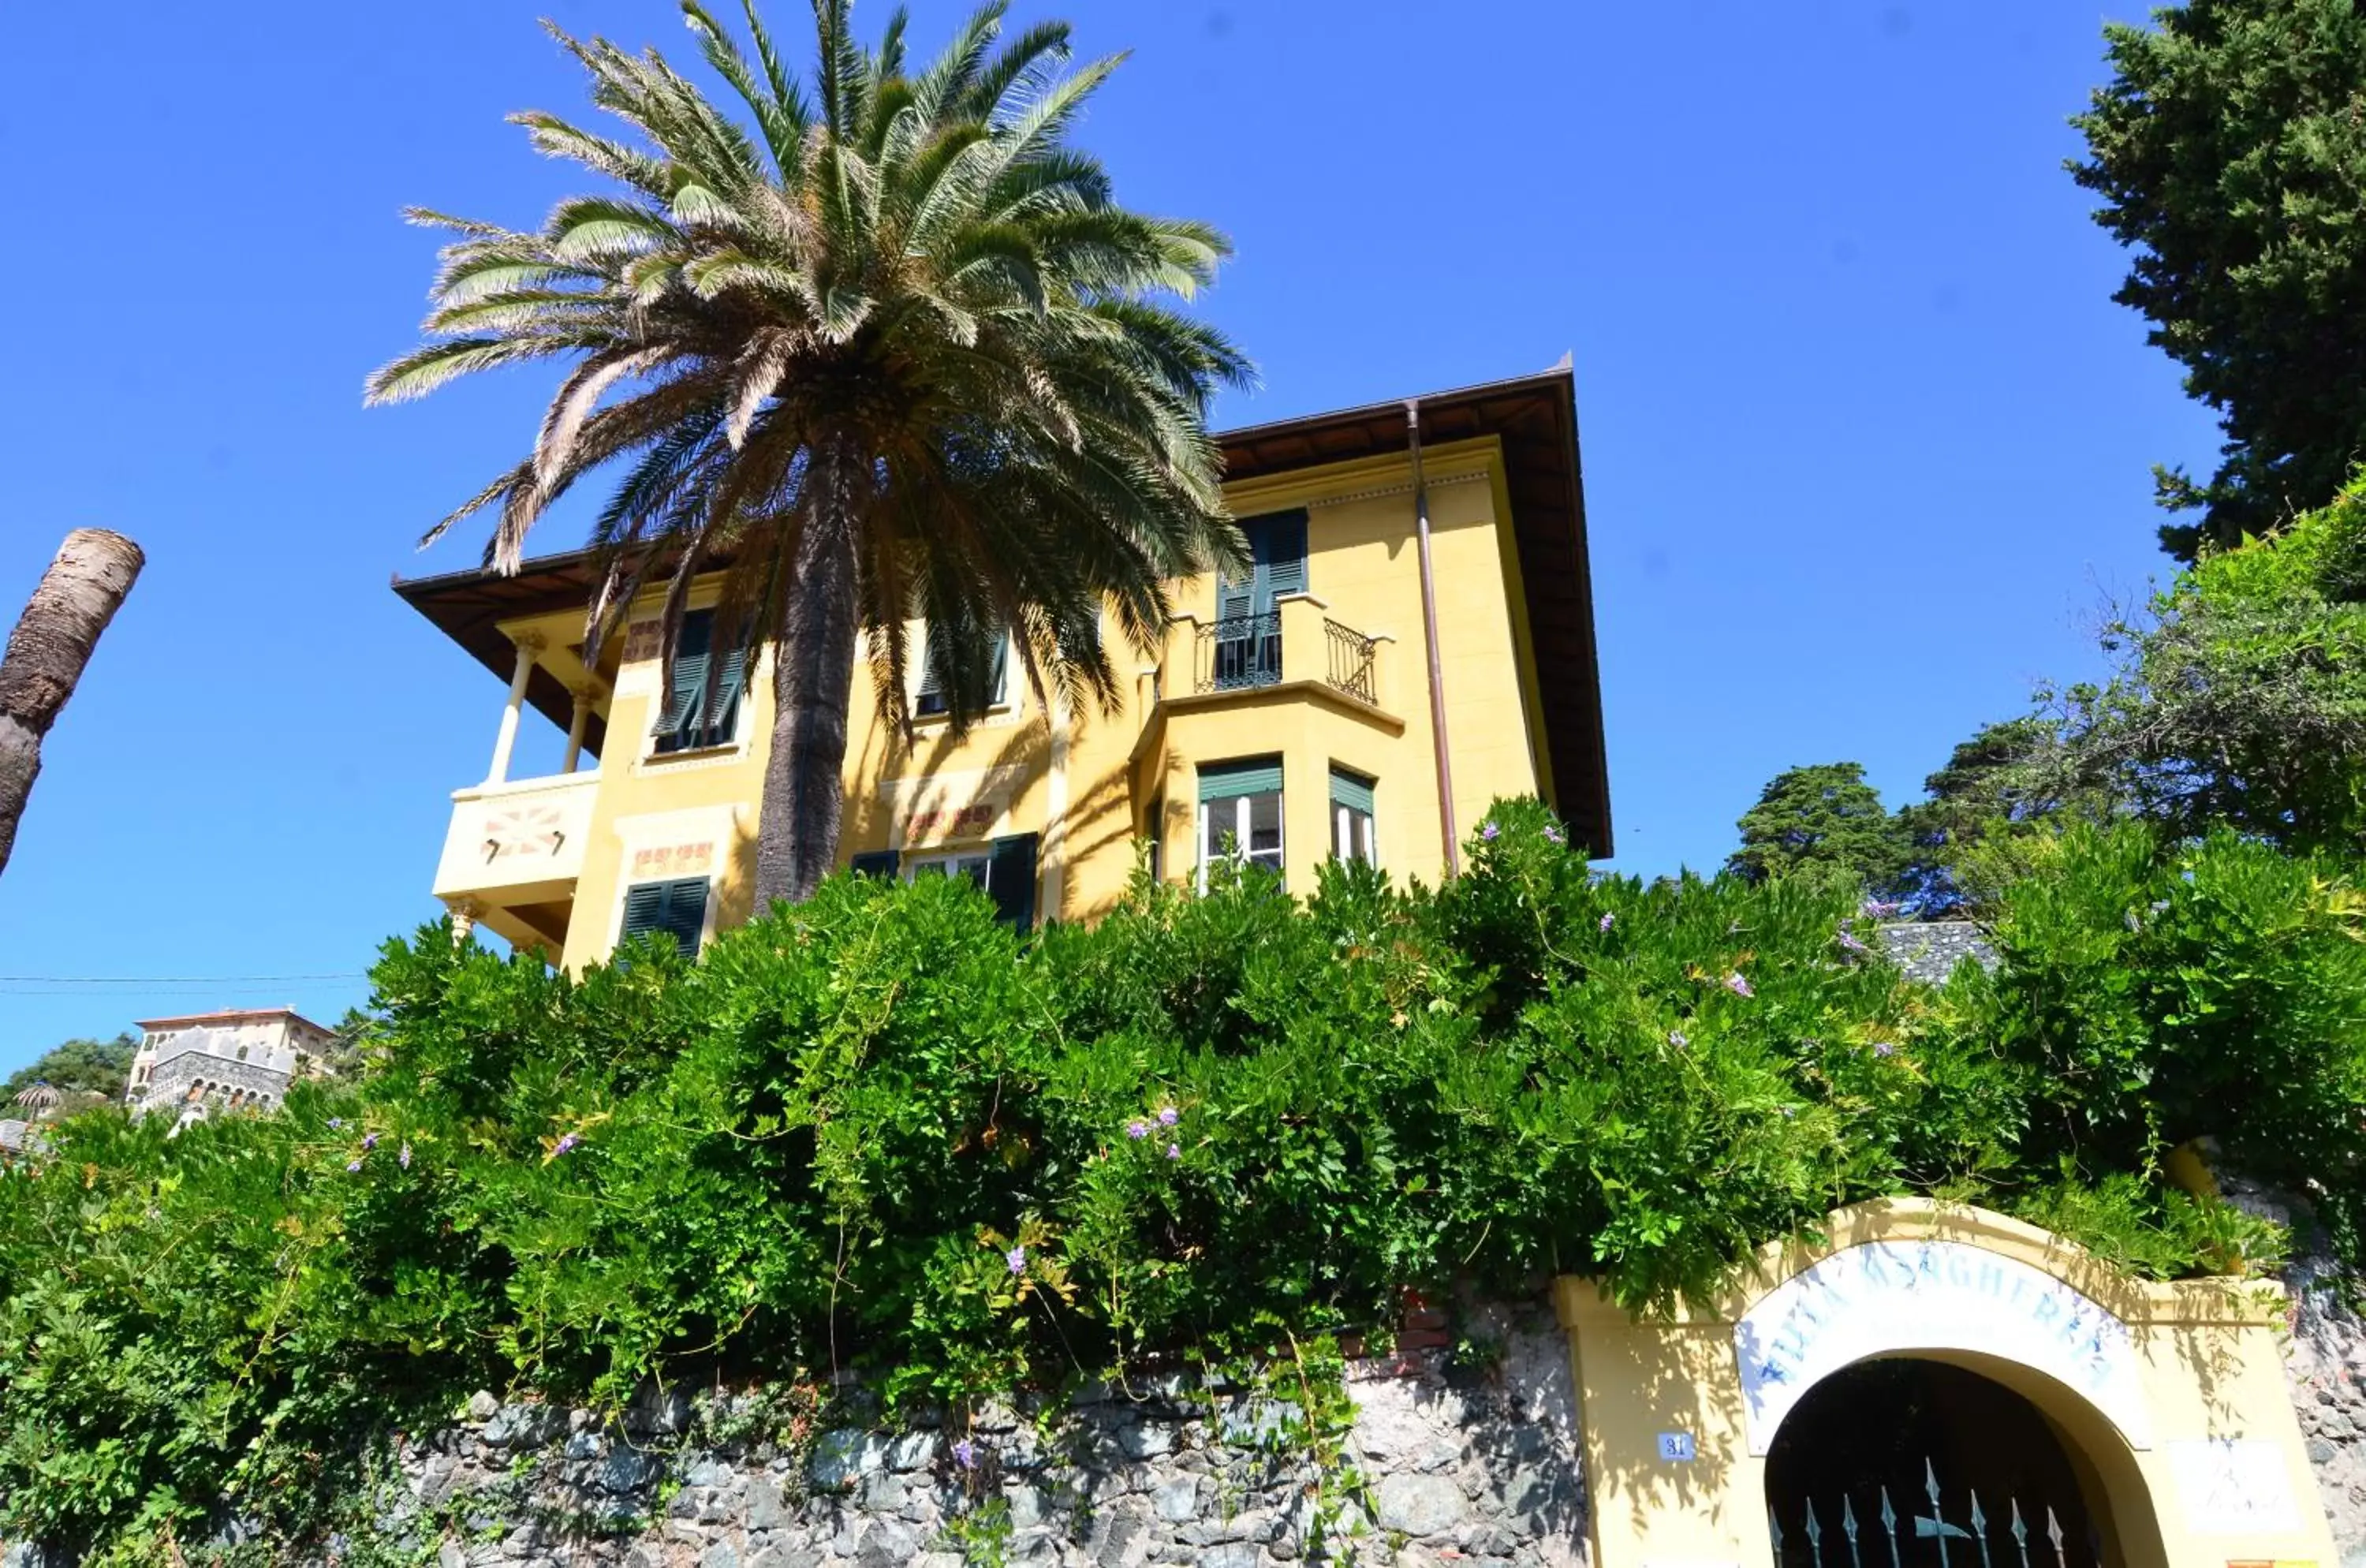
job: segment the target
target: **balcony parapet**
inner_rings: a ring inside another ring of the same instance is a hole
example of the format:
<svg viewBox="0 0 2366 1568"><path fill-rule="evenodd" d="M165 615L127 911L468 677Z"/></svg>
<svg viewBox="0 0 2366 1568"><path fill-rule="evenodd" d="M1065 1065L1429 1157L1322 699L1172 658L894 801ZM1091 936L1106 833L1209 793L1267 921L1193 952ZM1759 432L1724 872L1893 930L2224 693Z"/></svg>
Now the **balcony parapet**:
<svg viewBox="0 0 2366 1568"><path fill-rule="evenodd" d="M454 810L433 890L444 899L535 892L562 893L580 874L600 773L596 771L470 786L453 793Z"/></svg>
<svg viewBox="0 0 2366 1568"><path fill-rule="evenodd" d="M1167 660L1157 685L1162 696L1205 695L1246 691L1287 683L1324 685L1377 710L1384 707L1382 646L1392 639L1365 634L1328 617L1326 602L1307 592L1282 595L1269 613L1205 621L1186 614L1169 627Z"/></svg>

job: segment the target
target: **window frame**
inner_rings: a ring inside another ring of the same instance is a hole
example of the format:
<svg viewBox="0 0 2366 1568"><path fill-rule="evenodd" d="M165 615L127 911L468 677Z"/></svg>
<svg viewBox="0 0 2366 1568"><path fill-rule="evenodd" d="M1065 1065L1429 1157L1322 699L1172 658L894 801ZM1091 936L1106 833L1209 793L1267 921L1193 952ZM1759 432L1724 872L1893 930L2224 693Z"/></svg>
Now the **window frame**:
<svg viewBox="0 0 2366 1568"><path fill-rule="evenodd" d="M1330 853L1334 860L1379 866L1377 819L1377 781L1335 764L1330 771ZM1361 852L1358 853L1358 829L1361 840Z"/></svg>
<svg viewBox="0 0 2366 1568"><path fill-rule="evenodd" d="M915 723L948 723L951 717L949 705L941 689L932 685L937 674L930 658L926 622L920 623L920 635L913 641L922 654L912 674L906 699L910 715ZM1007 631L1001 639L1000 679L993 700L986 705L986 716L1009 714L1018 705L1012 692L1012 667L1016 660L1015 640ZM937 706L924 706L933 696Z"/></svg>
<svg viewBox="0 0 2366 1568"><path fill-rule="evenodd" d="M626 926L632 897L639 888L693 885L703 885L700 929L682 956L694 960L715 936L717 901L715 875L704 875L651 878L638 882L627 882L622 886L616 904L615 921L610 946L612 953L629 940ZM655 929L674 936L679 945L682 933L660 926Z"/></svg>
<svg viewBox="0 0 2366 1568"><path fill-rule="evenodd" d="M1196 886L1204 893L1211 866L1223 857L1211 832L1230 831L1235 846L1234 864L1260 864L1287 880L1287 774L1282 758L1276 756L1200 766L1198 809L1195 815ZM1268 851L1255 848L1255 818L1258 803L1269 798L1273 805L1274 846ZM1227 783L1210 784L1210 773L1241 773L1252 771L1273 774L1271 786L1250 789L1234 788ZM1230 814L1229 824L1218 820L1222 814Z"/></svg>
<svg viewBox="0 0 2366 1568"><path fill-rule="evenodd" d="M680 733L680 726L663 727L673 705L674 693L665 679L666 662L661 655L658 660L657 715L644 739L643 761L659 765L729 752L745 747L749 739L752 692L758 649L753 644L742 650L739 682L727 708L728 734L715 733L727 727L717 725L703 727L712 738L698 745L667 746L667 742ZM709 629L709 649L702 657L714 658L712 605L685 610L682 631L687 631L692 617L704 616ZM675 657L680 658L678 632Z"/></svg>

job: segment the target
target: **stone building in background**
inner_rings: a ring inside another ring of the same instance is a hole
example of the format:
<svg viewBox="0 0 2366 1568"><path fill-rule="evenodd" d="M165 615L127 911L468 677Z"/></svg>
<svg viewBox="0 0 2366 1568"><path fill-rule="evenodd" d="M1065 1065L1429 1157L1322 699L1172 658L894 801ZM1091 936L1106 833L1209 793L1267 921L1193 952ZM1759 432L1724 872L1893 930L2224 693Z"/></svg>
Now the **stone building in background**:
<svg viewBox="0 0 2366 1568"><path fill-rule="evenodd" d="M335 1039L334 1032L285 1008L237 1010L141 1021L141 1043L131 1068L124 1100L135 1116L171 1107L185 1120L197 1120L217 1109L269 1111L278 1107L295 1078L324 1075Z"/></svg>

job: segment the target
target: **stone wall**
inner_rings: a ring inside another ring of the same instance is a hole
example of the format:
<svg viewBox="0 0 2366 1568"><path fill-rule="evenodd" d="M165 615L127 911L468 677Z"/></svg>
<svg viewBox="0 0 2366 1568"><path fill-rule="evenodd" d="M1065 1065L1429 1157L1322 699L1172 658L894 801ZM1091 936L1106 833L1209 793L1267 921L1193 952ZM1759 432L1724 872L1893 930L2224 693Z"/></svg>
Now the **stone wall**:
<svg viewBox="0 0 2366 1568"><path fill-rule="evenodd" d="M1497 1351L1477 1365L1452 1370L1436 1349L1350 1366L1354 1422L1328 1468L1312 1458L1297 1404L1278 1395L1189 1393L1181 1381L1126 1391L1100 1389L1042 1422L1008 1408L985 1411L962 1428L891 1432L833 1425L794 1440L703 1441L687 1395L645 1402L614 1426L581 1412L477 1397L465 1421L405 1452L383 1508L382 1533L434 1545L446 1568L518 1562L659 1568L955 1567L965 1562L1123 1565L1171 1562L1243 1568L1304 1562L1327 1536L1332 1561L1572 1568L1584 1558L1585 1518L1565 1340L1546 1316L1501 1314Z"/></svg>
<svg viewBox="0 0 2366 1568"><path fill-rule="evenodd" d="M2287 1351L2287 1372L2299 1421L2343 1568L2366 1568L2366 1323L2343 1301L2340 1278L2327 1257L2304 1255L2288 1270L2284 1280L2292 1294L2292 1336Z"/></svg>

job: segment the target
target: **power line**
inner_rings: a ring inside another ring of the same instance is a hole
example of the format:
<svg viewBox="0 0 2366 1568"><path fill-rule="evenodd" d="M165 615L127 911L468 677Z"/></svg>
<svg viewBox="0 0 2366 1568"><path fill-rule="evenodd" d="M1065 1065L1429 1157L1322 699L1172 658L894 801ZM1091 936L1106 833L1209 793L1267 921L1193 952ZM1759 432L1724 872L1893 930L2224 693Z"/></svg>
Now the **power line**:
<svg viewBox="0 0 2366 1568"><path fill-rule="evenodd" d="M80 985L186 985L250 984L344 980L366 978L366 972L340 972L303 975L190 976L66 976L0 975L0 984Z"/></svg>

